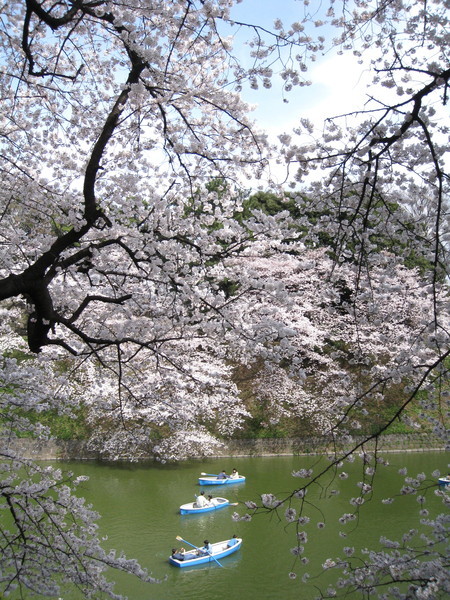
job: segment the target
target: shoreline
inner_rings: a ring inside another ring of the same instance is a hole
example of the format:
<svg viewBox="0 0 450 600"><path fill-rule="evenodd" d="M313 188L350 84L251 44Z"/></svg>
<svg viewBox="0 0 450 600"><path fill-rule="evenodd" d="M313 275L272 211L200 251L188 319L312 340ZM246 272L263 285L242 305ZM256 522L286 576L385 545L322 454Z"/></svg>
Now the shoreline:
<svg viewBox="0 0 450 600"><path fill-rule="evenodd" d="M364 437L353 437L351 443L331 445L329 441L322 438L267 438L236 440L230 440L217 447L212 453L205 456L189 457L194 460L218 458L225 458L259 456L304 456L332 454L337 450L344 452L349 450L356 445L363 443L364 450L368 452L389 453L416 452L449 452L442 440L431 434L393 434L381 436L376 444L374 440L364 443ZM12 440L8 447L16 453L20 453L23 458L37 460L94 460L111 462L111 459L106 459L98 452L88 451L85 442L74 440L69 441L55 440L49 440L45 441L24 438ZM156 460L150 453L135 460L138 462ZM118 457L118 460L131 461L128 457Z"/></svg>

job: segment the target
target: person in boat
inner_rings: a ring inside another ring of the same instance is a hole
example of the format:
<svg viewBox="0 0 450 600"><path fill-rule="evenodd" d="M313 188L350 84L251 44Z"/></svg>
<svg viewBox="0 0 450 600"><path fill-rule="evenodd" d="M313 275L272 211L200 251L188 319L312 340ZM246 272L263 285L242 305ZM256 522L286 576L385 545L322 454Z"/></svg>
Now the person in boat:
<svg viewBox="0 0 450 600"><path fill-rule="evenodd" d="M225 470L222 470L217 477L219 479L224 479L228 478L228 477Z"/></svg>
<svg viewBox="0 0 450 600"><path fill-rule="evenodd" d="M234 468L231 473L229 477L233 479L238 478L239 478L239 474L237 470Z"/></svg>
<svg viewBox="0 0 450 600"><path fill-rule="evenodd" d="M174 548L172 550L172 558L173 558L180 561L184 561L185 559L185 549L183 548L181 548L178 550Z"/></svg>
<svg viewBox="0 0 450 600"><path fill-rule="evenodd" d="M207 497L208 502L210 505L214 504L213 501L213 497L212 495L208 495L208 499Z"/></svg>
<svg viewBox="0 0 450 600"><path fill-rule="evenodd" d="M238 543L238 540L236 534L234 534L230 540L229 540L227 544L227 548L228 548L232 547Z"/></svg>
<svg viewBox="0 0 450 600"><path fill-rule="evenodd" d="M201 508L205 507L209 505L209 501L207 499L204 494L206 494L202 490L198 496L196 496L196 501L194 504L196 507Z"/></svg>
<svg viewBox="0 0 450 600"><path fill-rule="evenodd" d="M208 539L204 540L204 545L203 547L199 549L199 554L202 555L212 554L212 547Z"/></svg>

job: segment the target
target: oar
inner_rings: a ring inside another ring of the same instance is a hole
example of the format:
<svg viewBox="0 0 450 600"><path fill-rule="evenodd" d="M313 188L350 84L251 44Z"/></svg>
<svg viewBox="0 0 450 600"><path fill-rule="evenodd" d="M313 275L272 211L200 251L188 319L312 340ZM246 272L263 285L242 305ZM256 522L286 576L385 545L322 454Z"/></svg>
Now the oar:
<svg viewBox="0 0 450 600"><path fill-rule="evenodd" d="M190 546L199 550L200 548L196 546L185 540L179 536L175 536L177 540L185 543ZM223 565L211 554L208 555L212 558L213 558L218 565L223 568Z"/></svg>
<svg viewBox="0 0 450 600"><path fill-rule="evenodd" d="M217 474L213 474L201 472L201 475L206 476L216 477L218 476Z"/></svg>

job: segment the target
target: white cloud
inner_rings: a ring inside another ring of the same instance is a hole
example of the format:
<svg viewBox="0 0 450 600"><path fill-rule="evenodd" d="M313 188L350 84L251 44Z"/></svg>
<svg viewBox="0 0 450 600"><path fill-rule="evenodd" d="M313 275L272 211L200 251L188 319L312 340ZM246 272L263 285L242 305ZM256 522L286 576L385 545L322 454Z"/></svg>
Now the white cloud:
<svg viewBox="0 0 450 600"><path fill-rule="evenodd" d="M340 114L345 114L362 108L367 99L367 88L370 78L369 70L358 64L356 57L349 55L335 55L322 61L311 71L312 87L317 89L315 104L306 111L308 115L314 122L321 121L328 117Z"/></svg>
<svg viewBox="0 0 450 600"><path fill-rule="evenodd" d="M253 116L259 125L266 130L273 139L283 132L288 133L297 126L301 118L308 118L320 128L325 119L336 115L347 114L353 111L362 109L367 99L367 88L370 76L369 70L358 63L357 58L350 55L335 55L325 58L312 68L308 75L312 83L309 87L300 88L286 95L288 102L284 104L281 94L278 90L273 89L268 92L260 92L257 100L250 98L257 106Z"/></svg>

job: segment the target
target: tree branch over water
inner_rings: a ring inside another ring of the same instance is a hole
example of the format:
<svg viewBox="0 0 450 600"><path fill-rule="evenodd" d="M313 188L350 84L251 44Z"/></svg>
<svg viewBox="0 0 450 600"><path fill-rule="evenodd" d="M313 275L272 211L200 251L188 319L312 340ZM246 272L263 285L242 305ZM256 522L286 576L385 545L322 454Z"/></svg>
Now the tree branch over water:
<svg viewBox="0 0 450 600"><path fill-rule="evenodd" d="M70 478L26 464L31 476L22 485L16 477L26 463L9 451L10 440L23 435L46 439L53 433L45 417L82 423L88 444L109 459L137 459L151 452L162 461L211 454L217 444L245 431L327 435L335 447L331 463L311 478L314 485L399 421L443 433L447 426L449 333L448 286L448 115L442 111L448 92L448 18L445 3L368 2L299 6L295 23L246 21L237 15L233 0L78 1L14 0L4 5L0 22L1 66L0 189L1 413L5 460L1 500L16 527L5 529L0 564L7 592L35 580L35 593L60 595L45 573L88 592L115 595L99 570L111 566L149 578L136 563L103 554L95 532L95 514L73 498ZM282 98L309 84L305 74L315 61L335 50L358 58L373 75L368 104L343 116L329 118L317 128L299 114L299 127L279 135L276 145L252 121L242 93L280 84ZM267 169L277 162L296 172L283 190L271 182ZM426 598L422 575L407 578L398 558L398 582L418 580L417 591L399 592L399 597ZM342 453L340 444L360 430L366 437ZM294 501L305 486L286 494L285 503ZM252 36L245 47L238 41L244 32ZM434 580L441 582L442 558ZM56 539L56 552L44 540ZM361 483L372 486L371 472ZM365 486L356 498L365 500Z"/></svg>

